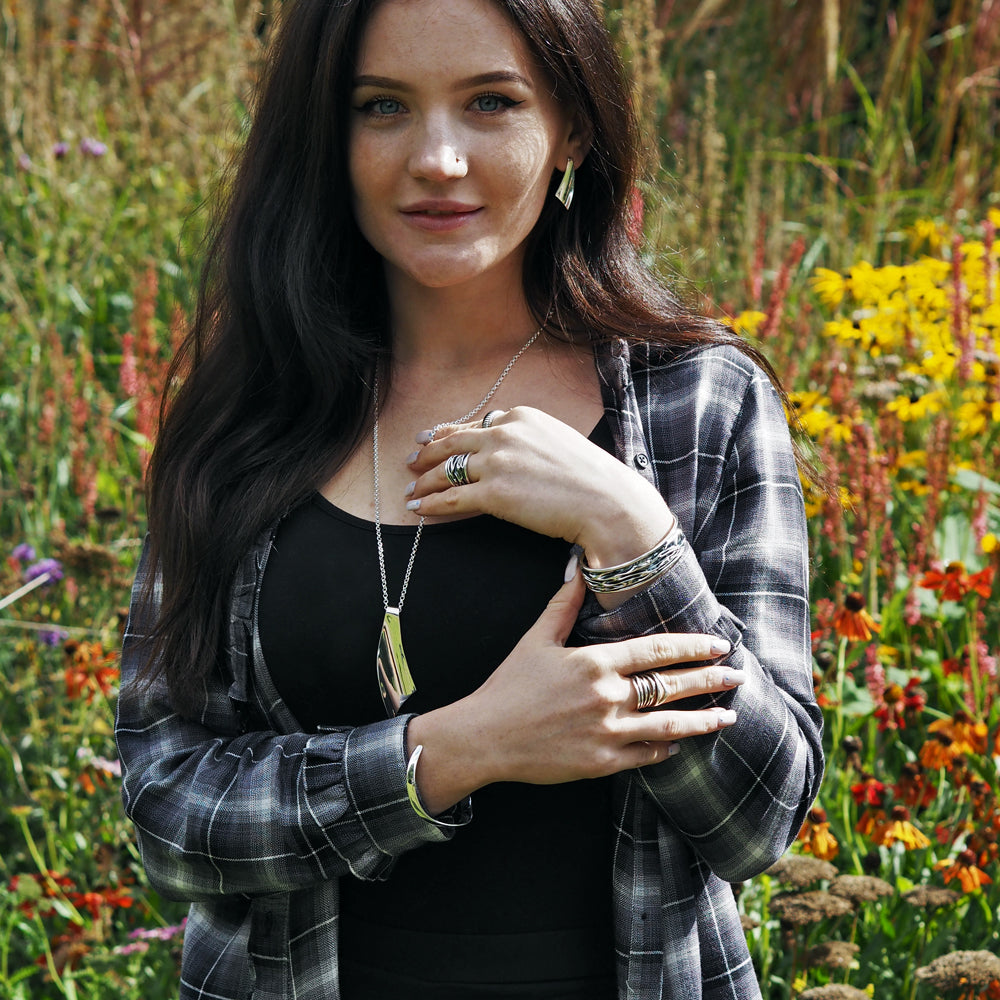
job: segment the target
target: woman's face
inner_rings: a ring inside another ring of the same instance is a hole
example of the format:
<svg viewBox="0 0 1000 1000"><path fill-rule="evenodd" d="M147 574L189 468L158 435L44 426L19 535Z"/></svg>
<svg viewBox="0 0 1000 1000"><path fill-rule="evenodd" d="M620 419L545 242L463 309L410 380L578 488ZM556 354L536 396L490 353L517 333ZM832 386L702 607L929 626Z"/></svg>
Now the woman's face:
<svg viewBox="0 0 1000 1000"><path fill-rule="evenodd" d="M535 63L519 30L490 0L384 0L375 8L360 42L353 90L349 154L354 213L362 233L385 261L390 284L410 281L426 287L451 287L487 274L507 278L520 289L524 243L542 211L554 171L563 171L569 155L579 164L582 151L570 118L553 97L548 79Z"/></svg>

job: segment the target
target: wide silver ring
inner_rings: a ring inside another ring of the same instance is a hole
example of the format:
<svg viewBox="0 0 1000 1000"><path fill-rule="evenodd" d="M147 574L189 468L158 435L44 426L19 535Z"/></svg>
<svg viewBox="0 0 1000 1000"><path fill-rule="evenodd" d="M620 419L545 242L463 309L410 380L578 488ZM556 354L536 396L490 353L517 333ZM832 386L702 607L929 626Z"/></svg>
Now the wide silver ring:
<svg viewBox="0 0 1000 1000"><path fill-rule="evenodd" d="M497 417L504 415L505 411L498 409L487 412L483 418L482 423L482 428L489 428Z"/></svg>
<svg viewBox="0 0 1000 1000"><path fill-rule="evenodd" d="M470 480L468 474L468 464L470 457L470 453L462 453L464 454L453 455L448 458L444 467L445 476L452 486L461 486L469 484Z"/></svg>
<svg viewBox="0 0 1000 1000"><path fill-rule="evenodd" d="M664 681L657 671L648 672L631 675L630 680L637 696L636 710L641 711L662 706L669 701L669 692Z"/></svg>

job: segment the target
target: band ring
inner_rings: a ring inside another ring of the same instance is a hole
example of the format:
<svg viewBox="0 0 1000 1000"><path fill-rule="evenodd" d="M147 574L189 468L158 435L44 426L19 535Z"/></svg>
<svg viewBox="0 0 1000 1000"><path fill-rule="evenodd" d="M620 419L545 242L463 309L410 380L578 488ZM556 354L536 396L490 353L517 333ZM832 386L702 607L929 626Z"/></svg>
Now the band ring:
<svg viewBox="0 0 1000 1000"><path fill-rule="evenodd" d="M636 711L643 711L647 709L660 707L670 701L670 695L664 680L657 671L649 672L631 675L630 680L636 693L637 699Z"/></svg>
<svg viewBox="0 0 1000 1000"><path fill-rule="evenodd" d="M505 412L504 410L496 409L486 413L482 421L482 428L489 428L497 417L502 416Z"/></svg>
<svg viewBox="0 0 1000 1000"><path fill-rule="evenodd" d="M464 454L453 455L448 458L445 464L444 469L445 475L449 483L453 486L459 486L468 485L471 481L468 475L468 464L470 457L470 453L462 453Z"/></svg>

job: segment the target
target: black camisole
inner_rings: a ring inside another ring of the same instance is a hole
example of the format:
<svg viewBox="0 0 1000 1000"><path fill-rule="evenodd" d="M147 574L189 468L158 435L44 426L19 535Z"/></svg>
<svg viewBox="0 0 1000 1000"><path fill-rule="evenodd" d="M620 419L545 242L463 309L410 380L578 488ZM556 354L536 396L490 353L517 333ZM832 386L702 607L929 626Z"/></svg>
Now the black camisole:
<svg viewBox="0 0 1000 1000"><path fill-rule="evenodd" d="M474 819L447 843L428 845L402 855L386 882L341 879L340 970L342 1000L501 1000L611 1000L615 995L611 892L613 836L609 779L543 786L502 782L474 793ZM376 680L375 656L383 609L373 524L345 513L317 494L282 522L266 569L260 598L259 625L265 662L280 695L307 732L322 726L367 724L386 718ZM485 515L460 521L425 525L401 616L402 636L417 689L403 711L425 712L464 697L482 684L536 619L561 584L570 546ZM390 601L397 601L414 535L413 526L382 526ZM610 435L603 420L591 438L610 450Z"/></svg>

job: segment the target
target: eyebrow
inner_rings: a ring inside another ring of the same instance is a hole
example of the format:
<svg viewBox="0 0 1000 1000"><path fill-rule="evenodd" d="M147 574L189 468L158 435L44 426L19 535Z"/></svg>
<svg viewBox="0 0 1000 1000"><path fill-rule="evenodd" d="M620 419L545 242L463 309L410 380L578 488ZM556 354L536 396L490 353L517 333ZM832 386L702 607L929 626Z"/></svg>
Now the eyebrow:
<svg viewBox="0 0 1000 1000"><path fill-rule="evenodd" d="M529 90L533 90L531 82L521 74L511 71L500 70L475 75L456 82L453 89L461 90L484 85L505 83L519 85ZM402 81L387 77L372 75L359 75L354 78L353 86L357 88L369 86L376 87L382 87L405 91L413 89Z"/></svg>

